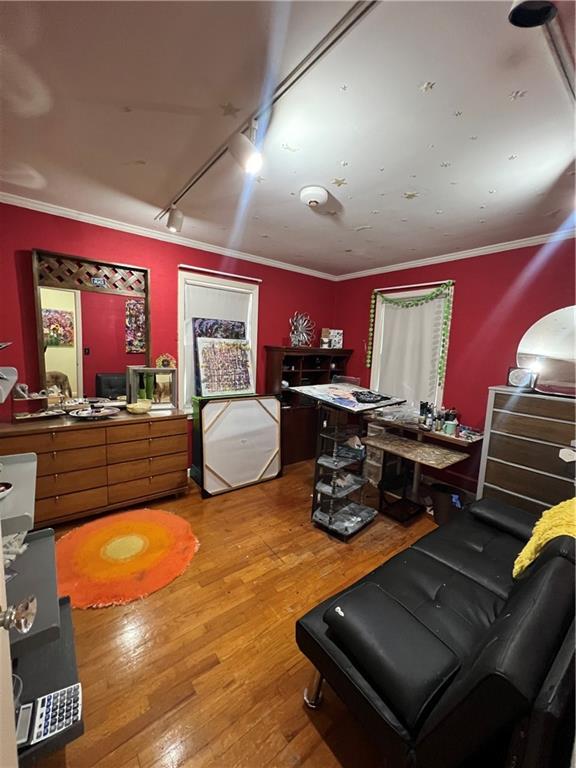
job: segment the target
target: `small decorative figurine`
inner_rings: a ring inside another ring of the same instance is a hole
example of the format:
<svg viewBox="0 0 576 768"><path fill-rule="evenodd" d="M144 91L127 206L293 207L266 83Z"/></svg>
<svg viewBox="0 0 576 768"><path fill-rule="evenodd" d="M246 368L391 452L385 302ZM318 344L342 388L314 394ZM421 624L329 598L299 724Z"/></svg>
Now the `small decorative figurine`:
<svg viewBox="0 0 576 768"><path fill-rule="evenodd" d="M311 346L315 329L315 325L311 320L307 313L296 312L290 320L290 342L293 347L307 346Z"/></svg>

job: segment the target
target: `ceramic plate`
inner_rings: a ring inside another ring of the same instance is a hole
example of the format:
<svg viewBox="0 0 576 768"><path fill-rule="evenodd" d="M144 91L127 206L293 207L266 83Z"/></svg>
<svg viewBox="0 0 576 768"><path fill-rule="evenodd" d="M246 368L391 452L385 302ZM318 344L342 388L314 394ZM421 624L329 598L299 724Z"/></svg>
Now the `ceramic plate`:
<svg viewBox="0 0 576 768"><path fill-rule="evenodd" d="M120 411L116 408L106 407L96 408L90 409L88 408L71 411L69 415L74 418L89 420L105 419L109 417L118 415Z"/></svg>

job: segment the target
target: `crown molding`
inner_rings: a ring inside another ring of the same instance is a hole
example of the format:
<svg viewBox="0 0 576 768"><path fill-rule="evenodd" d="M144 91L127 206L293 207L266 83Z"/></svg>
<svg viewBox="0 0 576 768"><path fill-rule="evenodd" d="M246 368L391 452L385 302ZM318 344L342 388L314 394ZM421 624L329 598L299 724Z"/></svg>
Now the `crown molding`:
<svg viewBox="0 0 576 768"><path fill-rule="evenodd" d="M427 258L354 272L329 277L332 280L338 282L402 270L465 259L511 250L533 246L543 245L549 242L561 241L576 237L576 229L572 228L565 230L561 230L557 232L510 241L458 252L451 253Z"/></svg>
<svg viewBox="0 0 576 768"><path fill-rule="evenodd" d="M333 282L339 282L387 273L470 258L527 247L542 245L548 242L560 241L576 237L576 229L572 228L552 233L525 238L437 256L337 275L287 263L228 248L186 238L179 235L129 224L104 217L0 191L0 202L90 224L179 245L186 247L258 264L268 267L294 272Z"/></svg>
<svg viewBox="0 0 576 768"><path fill-rule="evenodd" d="M335 279L333 275L312 269L262 257L249 253L186 238L179 235L130 224L77 210L4 192L0 192L0 202L32 210L124 232L143 237L150 238L232 258L251 262L277 269L281 269L331 281Z"/></svg>

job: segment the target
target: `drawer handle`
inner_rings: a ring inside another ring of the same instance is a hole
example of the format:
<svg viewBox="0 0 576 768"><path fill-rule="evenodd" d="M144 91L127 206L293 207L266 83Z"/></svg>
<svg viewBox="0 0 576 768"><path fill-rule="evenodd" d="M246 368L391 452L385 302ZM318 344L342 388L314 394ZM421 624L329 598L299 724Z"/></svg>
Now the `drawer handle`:
<svg viewBox="0 0 576 768"><path fill-rule="evenodd" d="M52 458L55 459L56 457L56 453L54 450L52 453Z"/></svg>
<svg viewBox="0 0 576 768"><path fill-rule="evenodd" d="M59 496L55 496L55 501L58 502L59 500Z"/></svg>
<svg viewBox="0 0 576 768"><path fill-rule="evenodd" d="M57 473L54 476L54 478L57 482L59 475Z"/></svg>

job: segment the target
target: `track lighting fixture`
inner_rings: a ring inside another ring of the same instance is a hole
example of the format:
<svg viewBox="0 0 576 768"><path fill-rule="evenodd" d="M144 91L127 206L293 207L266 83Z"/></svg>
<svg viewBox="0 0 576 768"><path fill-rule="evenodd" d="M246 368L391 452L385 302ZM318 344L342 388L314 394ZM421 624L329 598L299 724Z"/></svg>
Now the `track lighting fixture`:
<svg viewBox="0 0 576 768"><path fill-rule="evenodd" d="M541 26L551 21L557 15L557 9L555 3L548 0L514 0L508 16L510 23L516 26L527 28Z"/></svg>
<svg viewBox="0 0 576 768"><path fill-rule="evenodd" d="M243 133L239 133L235 134L230 143L228 148L233 157L243 169L247 173L252 175L258 173L262 166L263 160L262 156L255 145L256 130L257 124L253 121L250 131L250 138Z"/></svg>
<svg viewBox="0 0 576 768"><path fill-rule="evenodd" d="M169 210L167 222L167 227L170 232L177 233L181 231L183 223L184 217L182 211L173 205L171 205Z"/></svg>

